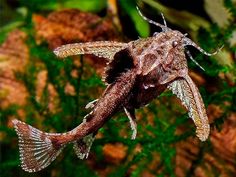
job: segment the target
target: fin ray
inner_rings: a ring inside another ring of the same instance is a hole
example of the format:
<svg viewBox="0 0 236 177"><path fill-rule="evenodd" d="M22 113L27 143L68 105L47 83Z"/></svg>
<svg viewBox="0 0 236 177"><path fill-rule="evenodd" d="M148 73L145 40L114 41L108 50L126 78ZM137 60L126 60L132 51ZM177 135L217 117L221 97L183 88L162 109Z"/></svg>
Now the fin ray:
<svg viewBox="0 0 236 177"><path fill-rule="evenodd" d="M92 144L95 138L95 134L93 133L91 134L90 134L81 139L78 140L74 142L74 146L73 147L75 151L75 152L79 159L83 159L88 157Z"/></svg>
<svg viewBox="0 0 236 177"><path fill-rule="evenodd" d="M96 41L98 42L93 42L79 43L69 44L63 45L59 47L54 50L55 55L61 58L63 58L69 56L83 54L91 54L95 55L99 57L103 57L109 60L113 60L114 55L119 51L127 47L127 43L118 42L112 41Z"/></svg>
<svg viewBox="0 0 236 177"><path fill-rule="evenodd" d="M18 120L13 120L13 123L19 139L19 146L21 165L22 169L28 172L34 172L39 171L46 167L59 155L62 150L64 146L64 145L59 146L61 147L54 147L50 137L53 134L47 133L45 133L37 129Z"/></svg>
<svg viewBox="0 0 236 177"><path fill-rule="evenodd" d="M204 105L203 101L199 92L197 88L188 75L187 78L181 79L176 80L172 82L167 86L181 101L188 111L188 113L189 117L193 120L196 126L196 133L200 140L204 141L208 138L210 130L210 125L209 127L208 119Z"/></svg>
<svg viewBox="0 0 236 177"><path fill-rule="evenodd" d="M137 127L136 118L135 114L134 109L131 110L124 107L124 110L130 122L130 126L132 131L132 135L131 138L132 140L136 139L137 133Z"/></svg>

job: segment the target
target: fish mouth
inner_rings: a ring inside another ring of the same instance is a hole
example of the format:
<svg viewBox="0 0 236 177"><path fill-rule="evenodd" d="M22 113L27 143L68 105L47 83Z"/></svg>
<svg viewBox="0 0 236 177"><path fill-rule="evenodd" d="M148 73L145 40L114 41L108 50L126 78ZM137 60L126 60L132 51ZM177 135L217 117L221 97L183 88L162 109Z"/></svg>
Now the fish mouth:
<svg viewBox="0 0 236 177"><path fill-rule="evenodd" d="M182 103L188 111L188 115L193 121L196 127L196 134L198 138L202 141L206 141L209 135L210 131L210 127L209 125L205 107L201 96L198 89L192 80L188 75L185 76L177 79L169 83L168 82L167 88L180 99Z"/></svg>

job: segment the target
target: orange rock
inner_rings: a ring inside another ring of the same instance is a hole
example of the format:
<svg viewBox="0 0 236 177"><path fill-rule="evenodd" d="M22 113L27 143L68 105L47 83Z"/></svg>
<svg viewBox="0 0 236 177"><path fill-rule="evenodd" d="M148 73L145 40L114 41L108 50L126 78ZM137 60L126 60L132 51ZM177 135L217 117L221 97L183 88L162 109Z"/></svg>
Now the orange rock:
<svg viewBox="0 0 236 177"><path fill-rule="evenodd" d="M203 77L199 74L190 70L189 73L190 76L197 85L204 85L206 82L205 78Z"/></svg>
<svg viewBox="0 0 236 177"><path fill-rule="evenodd" d="M47 87L49 94L49 99L48 108L50 112L54 113L58 111L58 109L61 109L57 106L59 105L59 100L60 102L58 95L58 94L54 86L50 83L49 85L48 83L48 89Z"/></svg>
<svg viewBox="0 0 236 177"><path fill-rule="evenodd" d="M221 131L214 130L212 133L211 140L215 151L217 155L226 161L233 163L235 166L236 167L236 160L235 162L236 156L236 113L232 113L225 121ZM236 173L236 169L235 170L235 175Z"/></svg>
<svg viewBox="0 0 236 177"><path fill-rule="evenodd" d="M22 83L18 81L0 77L0 107L5 108L12 104L25 105L27 101L28 93L25 87Z"/></svg>
<svg viewBox="0 0 236 177"><path fill-rule="evenodd" d="M79 76L78 71L74 69L73 69L70 74L72 74L70 75L74 78L78 78Z"/></svg>
<svg viewBox="0 0 236 177"><path fill-rule="evenodd" d="M195 177L205 177L212 176L208 174L220 174L220 176L229 177L233 176L236 172L236 160L235 162L236 156L236 113L232 113L225 121L222 127L221 131L216 130L212 130L210 135L211 145L207 144L207 142L201 143L195 138L189 138L182 142L177 143L176 161L176 165L175 172L177 177L183 177L187 175L185 174L190 174ZM218 110L217 106L211 106L210 109L214 109ZM222 111L217 112L215 113L211 113L217 115L222 114Z"/></svg>
<svg viewBox="0 0 236 177"><path fill-rule="evenodd" d="M65 92L68 96L69 95L73 96L76 95L75 89L73 85L72 86L69 82L67 83L66 84L65 88Z"/></svg>
<svg viewBox="0 0 236 177"><path fill-rule="evenodd" d="M213 104L209 104L211 105L208 105L207 109L207 113L209 120L210 124L212 122L214 122L214 120L220 117L221 115L222 117L223 111L221 107L220 109L220 106Z"/></svg>
<svg viewBox="0 0 236 177"><path fill-rule="evenodd" d="M15 77L15 72L24 72L26 66L29 60L29 51L27 46L25 43L26 38L26 34L24 32L17 30L16 30L9 33L8 36L5 41L0 47L0 77L4 77L14 79Z"/></svg>
<svg viewBox="0 0 236 177"><path fill-rule="evenodd" d="M117 144L108 144L104 145L103 149L103 153L107 162L114 164L118 164L121 163L122 159L123 161L127 154L127 147L120 143L115 143Z"/></svg>
<svg viewBox="0 0 236 177"><path fill-rule="evenodd" d="M71 43L77 41L85 42L85 41L108 40L117 40L116 30L113 25L110 19L103 19L96 15L91 13L82 12L78 10L72 9L64 10L51 13L47 18L40 15L34 14L33 17L33 21L35 25L36 31L36 38L39 44L42 40L46 40L49 44L52 49L63 44L67 43Z"/></svg>
<svg viewBox="0 0 236 177"><path fill-rule="evenodd" d="M8 34L8 36L4 43L0 46L0 99L1 99L0 103L0 107L5 108L12 104L25 105L27 100L26 99L28 96L27 90L26 88L21 81L17 80L15 76L15 72L24 72L26 64L28 63L29 57L29 53L28 48L25 43L26 38L26 34L24 32L17 30L15 30Z"/></svg>
<svg viewBox="0 0 236 177"><path fill-rule="evenodd" d="M36 87L36 100L39 101L40 101L40 99L42 95L43 91L45 88L46 87L48 71L47 70L43 70L41 71L37 74Z"/></svg>
<svg viewBox="0 0 236 177"><path fill-rule="evenodd" d="M98 41L105 40L120 41L120 35L118 35L117 30L114 26L111 18L102 18L96 15L91 13L83 12L73 9L69 9L67 10L63 10L51 13L46 17L36 14L34 14L32 19L35 25L36 35L36 39L37 43L41 43L41 42L46 40L52 50L53 49L61 45L71 43L79 42ZM93 67L99 75L102 75L104 66L105 66L107 61L105 59L93 56L94 55L85 55L86 62L93 66ZM76 56L72 59L74 59L75 66L79 67L82 65Z"/></svg>

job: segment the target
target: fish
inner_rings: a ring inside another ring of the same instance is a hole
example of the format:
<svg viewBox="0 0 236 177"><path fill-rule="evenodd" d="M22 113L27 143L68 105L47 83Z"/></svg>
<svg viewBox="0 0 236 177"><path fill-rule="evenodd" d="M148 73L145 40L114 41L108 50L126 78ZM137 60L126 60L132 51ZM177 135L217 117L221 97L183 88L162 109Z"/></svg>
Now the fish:
<svg viewBox="0 0 236 177"><path fill-rule="evenodd" d="M74 55L91 54L96 56L105 58L107 63L102 80L106 83L106 88L99 98L87 104L86 108L91 110L77 127L65 133L48 133L37 129L19 120L15 119L12 121L19 140L19 146L21 165L22 169L28 172L36 172L42 170L52 163L61 152L64 147L69 143L73 143L75 152L80 159L87 158L96 134L102 126L118 112L124 112L127 116L129 120L132 132L131 139L135 139L137 135L137 126L135 114L135 110L140 108L146 105L156 98L167 89L171 90L181 101L182 105L188 110L188 115L193 121L196 126L196 135L202 141L206 141L210 132L210 128L204 103L197 87L192 80L188 73L187 57L193 60L196 64L200 66L193 58L187 48L187 46L193 46L205 55L210 56L216 54L218 50L212 54L205 51L184 34L179 31L170 29L166 24L163 16L164 25L153 21L146 17L139 11L141 16L150 23L155 25L161 28L161 32L157 33L150 37L137 39L129 42L103 41L67 44L59 47L54 50L55 55L60 58Z"/></svg>

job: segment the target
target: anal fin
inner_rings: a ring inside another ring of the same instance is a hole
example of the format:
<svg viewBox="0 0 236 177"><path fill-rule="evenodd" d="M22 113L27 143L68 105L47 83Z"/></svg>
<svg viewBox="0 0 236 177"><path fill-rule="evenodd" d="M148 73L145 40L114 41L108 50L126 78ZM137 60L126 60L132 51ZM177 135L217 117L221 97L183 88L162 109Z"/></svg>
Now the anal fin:
<svg viewBox="0 0 236 177"><path fill-rule="evenodd" d="M95 138L95 133L92 133L88 135L83 138L76 141L74 141L74 145L73 147L75 151L75 152L79 159L89 158L88 157L89 153L93 142Z"/></svg>

